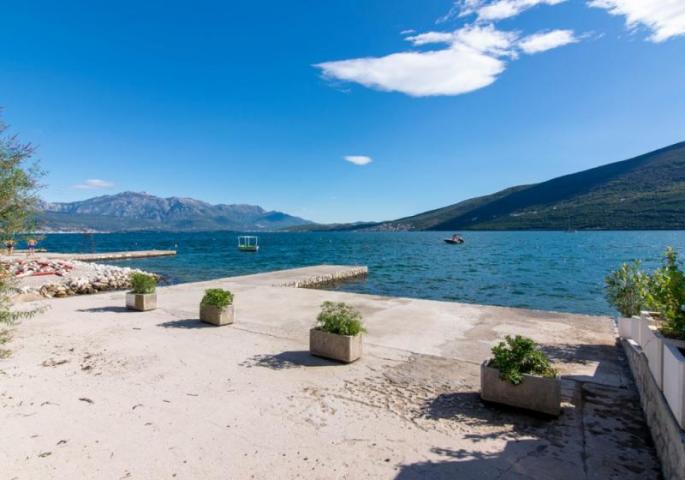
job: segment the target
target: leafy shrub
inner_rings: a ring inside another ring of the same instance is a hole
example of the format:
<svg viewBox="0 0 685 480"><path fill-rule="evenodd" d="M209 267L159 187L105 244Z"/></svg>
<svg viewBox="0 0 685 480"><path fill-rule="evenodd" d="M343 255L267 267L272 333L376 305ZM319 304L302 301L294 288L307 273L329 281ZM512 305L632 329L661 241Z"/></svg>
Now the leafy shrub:
<svg viewBox="0 0 685 480"><path fill-rule="evenodd" d="M207 289L201 303L202 306L214 306L220 309L222 309L232 304L233 302L233 295L230 291L216 288L212 289Z"/></svg>
<svg viewBox="0 0 685 480"><path fill-rule="evenodd" d="M134 272L130 278L132 287L131 292L135 294L150 294L155 292L157 284L157 280L155 276L138 272Z"/></svg>
<svg viewBox="0 0 685 480"><path fill-rule="evenodd" d="M611 305L615 307L623 317L631 317L640 313L646 302L647 289L649 277L640 270L640 261L635 261L629 264L625 263L617 270L613 272L605 278L606 292L607 299Z"/></svg>
<svg viewBox="0 0 685 480"><path fill-rule="evenodd" d="M685 274L679 269L677 253L670 247L666 251L662 267L656 270L649 278L647 289L646 304L648 308L659 312L664 320L660 327L661 332L668 337L685 339L685 313L682 309L685 299Z"/></svg>
<svg viewBox="0 0 685 480"><path fill-rule="evenodd" d="M531 374L546 377L555 377L557 372L552 366L546 355L536 347L535 343L532 339L520 336L513 338L510 336L506 336L504 341L492 348L494 358L490 360L489 366L500 370L500 378L508 381L515 385L520 384L523 379L523 374Z"/></svg>
<svg viewBox="0 0 685 480"><path fill-rule="evenodd" d="M7 266L0 264L0 325L12 325L17 321L23 319L27 319L32 317L44 310L44 308L29 310L17 311L12 309L12 294L16 292L16 288L14 278L7 270Z"/></svg>
<svg viewBox="0 0 685 480"><path fill-rule="evenodd" d="M361 314L352 307L342 302L338 303L327 301L321 304L321 311L317 318L316 327L324 331L335 334L353 336L366 331L363 326Z"/></svg>

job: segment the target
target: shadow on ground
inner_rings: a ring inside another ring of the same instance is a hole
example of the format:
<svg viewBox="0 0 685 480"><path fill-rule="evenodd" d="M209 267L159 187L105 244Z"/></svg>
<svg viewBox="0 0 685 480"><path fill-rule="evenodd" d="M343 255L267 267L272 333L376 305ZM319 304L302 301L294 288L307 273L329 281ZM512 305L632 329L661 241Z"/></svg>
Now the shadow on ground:
<svg viewBox="0 0 685 480"><path fill-rule="evenodd" d="M591 382L621 387L630 383L626 375L626 371L621 367L621 345L593 344L544 344L539 347L559 369L561 377L583 382ZM594 370L579 371L578 365L590 367L596 365Z"/></svg>
<svg viewBox="0 0 685 480"><path fill-rule="evenodd" d="M504 406L481 402L476 381L462 386L462 390L442 391L425 399L413 421L424 428L442 428L448 432L452 429L468 442L462 449L454 449L453 445L431 449L426 461L398 466L396 480L431 479L566 479L571 480L597 478L616 480L661 479L658 458L640 406L639 399L621 351L610 345L543 345L542 347L557 363L586 361L598 365L585 377L591 381L576 381L568 376L562 380L563 414L558 418L546 417ZM611 377L621 377L621 382L601 383ZM407 384L396 392L408 391L412 386Z"/></svg>
<svg viewBox="0 0 685 480"><path fill-rule="evenodd" d="M433 448L432 453L445 457L445 461L432 461L422 462L401 466L395 480L410 480L429 479L433 480L474 479L481 480L499 478L519 478L523 479L536 478L560 478L552 471L545 471L539 463L539 457L545 454L548 446L537 440L508 441L503 451L494 453L461 449L456 450Z"/></svg>
<svg viewBox="0 0 685 480"><path fill-rule="evenodd" d="M159 327L167 328L190 329L217 328L214 326L203 322L198 319L179 319L181 320L176 320L164 322L157 325Z"/></svg>
<svg viewBox="0 0 685 480"><path fill-rule="evenodd" d="M79 312L95 313L110 312L115 313L130 312L134 312L125 307L119 306L107 306L105 307L96 307L76 310Z"/></svg>
<svg viewBox="0 0 685 480"><path fill-rule="evenodd" d="M429 420L443 420L451 422L458 422L463 426L475 429L486 426L490 428L496 427L496 431L488 434L480 433L472 435L467 433L463 436L475 442L493 438L500 438L502 434L501 426L515 434L541 435L544 431L549 435L557 426L557 419L547 416L509 407L505 405L497 405L481 401L480 392L467 391L443 393L426 401L422 407L421 412L422 417Z"/></svg>
<svg viewBox="0 0 685 480"><path fill-rule="evenodd" d="M287 351L276 354L260 354L249 358L239 365L249 368L254 367L264 367L276 370L305 367L316 367L342 365L340 363L313 356L309 351Z"/></svg>

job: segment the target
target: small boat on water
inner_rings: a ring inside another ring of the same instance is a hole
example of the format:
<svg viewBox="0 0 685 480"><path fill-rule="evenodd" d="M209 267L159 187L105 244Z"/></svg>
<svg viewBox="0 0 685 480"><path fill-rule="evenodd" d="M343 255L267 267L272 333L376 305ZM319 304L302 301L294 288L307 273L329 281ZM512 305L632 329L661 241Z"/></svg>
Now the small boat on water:
<svg viewBox="0 0 685 480"><path fill-rule="evenodd" d="M258 237L254 236L239 236L238 241L238 247L240 251L247 252L257 252L259 249L258 241Z"/></svg>
<svg viewBox="0 0 685 480"><path fill-rule="evenodd" d="M461 235L455 234L454 234L449 238L443 239L444 242L450 244L462 244L466 241L464 239Z"/></svg>

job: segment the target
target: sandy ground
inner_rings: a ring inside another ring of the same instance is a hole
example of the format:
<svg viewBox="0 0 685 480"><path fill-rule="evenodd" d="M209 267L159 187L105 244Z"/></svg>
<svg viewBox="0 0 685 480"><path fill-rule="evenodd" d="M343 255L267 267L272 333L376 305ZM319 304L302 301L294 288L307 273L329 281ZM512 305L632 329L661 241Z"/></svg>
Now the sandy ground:
<svg viewBox="0 0 685 480"><path fill-rule="evenodd" d="M159 288L158 310L144 313L125 311L123 292L43 301L51 308L45 314L15 327L11 358L0 361L0 462L3 479L74 478L289 479L416 479L509 478L522 479L659 478L658 465L624 359L616 347L613 325L607 318L269 286L268 274ZM564 413L553 421L479 402L479 363L488 357L489 347L507 333L531 335L551 354L564 374ZM307 333L323 300L343 300L363 311L368 328L363 359L351 365L337 364L308 355ZM197 308L204 287L225 286L236 292L237 324L224 327L205 326L197 321Z"/></svg>

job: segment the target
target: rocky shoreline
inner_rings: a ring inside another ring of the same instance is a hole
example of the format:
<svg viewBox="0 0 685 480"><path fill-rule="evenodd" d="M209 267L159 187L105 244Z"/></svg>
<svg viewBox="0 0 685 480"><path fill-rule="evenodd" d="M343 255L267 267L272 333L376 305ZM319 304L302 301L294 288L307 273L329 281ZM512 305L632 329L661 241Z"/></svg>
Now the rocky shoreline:
<svg viewBox="0 0 685 480"><path fill-rule="evenodd" d="M46 298L92 294L105 291L124 290L131 287L130 278L131 274L135 272L149 273L138 269L73 260L67 261L59 260L38 259L19 259L8 263L9 272L16 278L18 293L24 295L39 295Z"/></svg>

